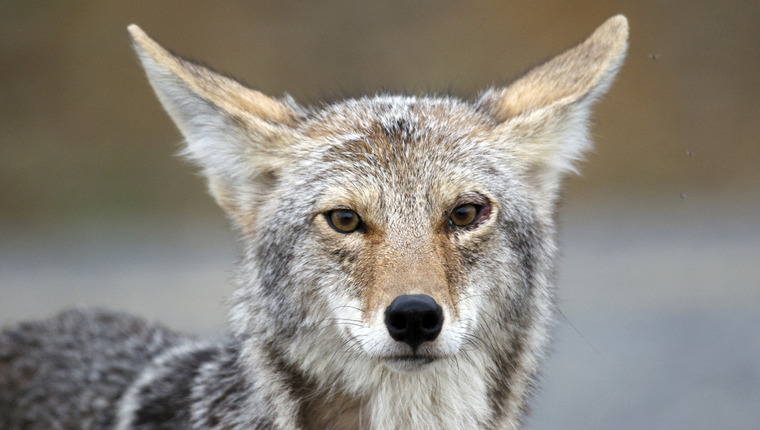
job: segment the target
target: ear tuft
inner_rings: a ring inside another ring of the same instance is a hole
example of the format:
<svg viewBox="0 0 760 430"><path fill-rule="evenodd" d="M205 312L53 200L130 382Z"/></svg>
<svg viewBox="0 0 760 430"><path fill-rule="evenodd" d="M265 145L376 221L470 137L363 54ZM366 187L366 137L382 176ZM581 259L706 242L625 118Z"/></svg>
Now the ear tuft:
<svg viewBox="0 0 760 430"><path fill-rule="evenodd" d="M591 101L606 91L622 63L627 49L628 25L626 18L620 14L609 19L582 43L535 68L506 88L488 91L481 99L480 105L502 121L518 115L538 110L561 106L586 100Z"/></svg>
<svg viewBox="0 0 760 430"><path fill-rule="evenodd" d="M213 103L228 113L238 115L242 117L252 117L272 123L283 123L292 124L300 114L288 106L259 92L246 87L234 80L193 62L181 58L171 53L152 39L137 25L131 24L128 29L136 50L151 79L151 71L161 74L169 74L174 78L178 79L197 95L208 101ZM152 70L147 70L149 66Z"/></svg>

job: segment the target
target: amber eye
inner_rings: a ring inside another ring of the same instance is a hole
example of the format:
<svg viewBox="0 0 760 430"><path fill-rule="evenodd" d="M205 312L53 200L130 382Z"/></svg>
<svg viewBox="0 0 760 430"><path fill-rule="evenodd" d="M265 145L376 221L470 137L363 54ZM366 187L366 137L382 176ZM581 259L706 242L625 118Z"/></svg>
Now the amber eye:
<svg viewBox="0 0 760 430"><path fill-rule="evenodd" d="M450 215L450 220L455 226L462 227L472 224L475 220L478 214L479 210L479 206L472 204L465 204L455 208Z"/></svg>
<svg viewBox="0 0 760 430"><path fill-rule="evenodd" d="M326 214L329 224L337 231L343 233L350 233L359 229L361 225L361 219L356 212L346 209L338 209L329 212Z"/></svg>

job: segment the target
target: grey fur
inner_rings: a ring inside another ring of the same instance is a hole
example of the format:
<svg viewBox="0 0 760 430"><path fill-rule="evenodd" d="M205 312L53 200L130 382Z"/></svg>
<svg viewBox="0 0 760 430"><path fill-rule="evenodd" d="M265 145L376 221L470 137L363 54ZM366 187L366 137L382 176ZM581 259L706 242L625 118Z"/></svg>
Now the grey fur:
<svg viewBox="0 0 760 430"><path fill-rule="evenodd" d="M554 306L555 204L561 180L587 146L586 124L590 102L607 87L625 55L626 19L614 16L580 46L538 68L504 90L487 90L475 104L447 97L407 97L384 95L341 102L318 109L300 108L291 99L274 100L206 69L171 55L134 26L130 28L136 47L158 96L187 139L186 154L203 168L212 192L240 232L244 250L238 267L228 337L205 342L126 315L99 310L72 310L46 321L21 323L0 333L0 429L263 429L448 428L519 429L545 346ZM379 316L395 295L427 293L443 306L444 324L440 336L413 350L389 337ZM361 231L341 233L330 227L326 215L335 208L352 209L364 220ZM454 207L474 203L483 211L478 221L459 228L448 222Z"/></svg>

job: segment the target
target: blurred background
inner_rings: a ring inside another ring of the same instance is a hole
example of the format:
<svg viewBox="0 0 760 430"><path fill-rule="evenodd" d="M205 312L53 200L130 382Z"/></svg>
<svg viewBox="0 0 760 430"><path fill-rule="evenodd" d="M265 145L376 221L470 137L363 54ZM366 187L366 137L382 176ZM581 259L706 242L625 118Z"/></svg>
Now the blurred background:
<svg viewBox="0 0 760 430"><path fill-rule="evenodd" d="M582 40L607 18L621 12L629 18L632 39L626 63L608 95L595 107L594 148L580 176L569 180L561 214L563 253L559 276L560 308L554 343L528 423L529 429L756 429L760 418L760 24L760 2L744 0L462 2L458 1L132 1L128 2L7 0L0 3L0 325L46 316L73 305L99 305L134 312L184 329L213 333L223 328L236 245L221 211L213 204L197 171L175 155L182 139L152 93L129 44L125 27L133 22L174 51L211 65L274 97L288 93L305 105L389 89L413 94L446 93L470 99L486 86L506 84L534 65Z"/></svg>

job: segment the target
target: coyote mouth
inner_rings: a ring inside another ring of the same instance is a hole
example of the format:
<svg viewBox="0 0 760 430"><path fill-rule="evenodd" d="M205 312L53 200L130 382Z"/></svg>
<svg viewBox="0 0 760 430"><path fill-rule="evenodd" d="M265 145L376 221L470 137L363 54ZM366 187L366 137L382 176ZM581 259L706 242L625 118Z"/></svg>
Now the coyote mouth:
<svg viewBox="0 0 760 430"><path fill-rule="evenodd" d="M424 355L406 355L402 356L395 356L387 357L386 360L387 361L409 362L426 364L431 363L439 359L436 357Z"/></svg>
<svg viewBox="0 0 760 430"><path fill-rule="evenodd" d="M385 357L384 359L387 366L394 370L404 372L412 372L424 369L433 363L439 360L439 357L428 355L419 355L416 354L412 355L400 355Z"/></svg>

